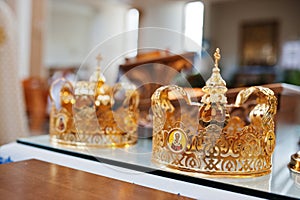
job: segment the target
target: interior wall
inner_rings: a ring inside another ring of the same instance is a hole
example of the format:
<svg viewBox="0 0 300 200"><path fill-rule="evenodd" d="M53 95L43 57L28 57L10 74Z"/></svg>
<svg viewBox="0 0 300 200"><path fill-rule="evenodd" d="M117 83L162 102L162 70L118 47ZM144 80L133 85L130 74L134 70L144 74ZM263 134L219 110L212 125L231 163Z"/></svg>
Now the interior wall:
<svg viewBox="0 0 300 200"><path fill-rule="evenodd" d="M167 29L162 31L166 34L162 34L159 34L159 31L144 31L139 37L139 47L156 46L160 47L163 49L168 49L176 52L182 50L183 45L182 38L178 36L183 35L184 6L186 3L186 1L174 1L167 0L163 1L136 1L132 6L136 8L140 11L140 27L151 27ZM165 33L169 32L170 34Z"/></svg>
<svg viewBox="0 0 300 200"><path fill-rule="evenodd" d="M90 40L90 50L94 49L94 52L89 56L89 60L93 63L93 61L97 54L101 54L103 60L101 64L102 70L106 78L107 84L113 85L117 79L119 66L119 64L124 61L116 58L122 57L124 49L124 42L122 39L122 34L125 29L125 17L127 12L129 8L127 4L112 2L107 2L101 4L93 20L92 33ZM91 64L93 66L97 63Z"/></svg>
<svg viewBox="0 0 300 200"><path fill-rule="evenodd" d="M209 31L212 45L211 48L220 47L222 55L221 63L224 69L222 71L223 75L225 79L230 79L232 75L239 67L240 39L239 28L242 23L246 21L255 21L273 19L278 20L279 24L279 52L281 52L281 48L283 43L290 40L299 39L300 33L300 14L299 10L300 6L300 1L296 0L253 0L249 1L227 1L210 4L211 11L210 9L211 16L210 20L211 24L210 23L211 30ZM280 56L279 54L278 64L280 64Z"/></svg>
<svg viewBox="0 0 300 200"><path fill-rule="evenodd" d="M82 78L86 78L90 75L96 65L96 54L101 54L103 58L102 65L102 70L107 78L107 83L110 84L114 83L117 78L118 67L119 63L115 62L111 64L112 60L112 56L119 56L122 52L123 45L122 41L112 39L117 35L123 32L125 27L125 15L129 5L113 1L105 1L89 3L78 1L74 1L71 3L67 0L62 1L54 0L48 0L47 34L45 38L46 38L45 64L48 68L57 67L61 68L66 67L79 67L84 61L91 69L80 70L78 72ZM101 46L103 42L105 45ZM94 50L94 53L90 53Z"/></svg>
<svg viewBox="0 0 300 200"><path fill-rule="evenodd" d="M79 65L83 61L90 51L98 45L101 45L99 50L103 57L103 70L109 84L113 83L117 79L118 69L118 65L124 60L118 59L112 59L123 55L124 51L124 42L120 39L118 34L122 33L125 29L125 17L126 13L130 7L136 7L140 12L140 27L154 27L163 28L163 34L159 31L141 31L139 37L139 47L158 47L175 52L184 50L182 48L183 17L185 1L154 1L148 2L134 1L131 6L127 2L113 1L103 1L91 4L78 1L71 4L67 1L49 0L49 19L48 23L49 25L47 33L45 62L47 66L62 66ZM91 62L92 67L95 63ZM90 57L95 56L93 53Z"/></svg>
<svg viewBox="0 0 300 200"><path fill-rule="evenodd" d="M81 63L83 59L86 55L89 48L89 38L94 13L91 7L87 5L77 4L75 3L71 4L65 1L48 0L47 20L47 30L45 33L45 57L44 62L46 67L69 67L73 65L77 66Z"/></svg>
<svg viewBox="0 0 300 200"><path fill-rule="evenodd" d="M30 49L31 37L31 8L32 4L31 0L15 0L14 4L15 8L14 8L16 15L16 20L18 35L18 42L19 46L18 51L18 60L19 76L21 80L27 78L30 74L29 75L30 63L30 55L31 47Z"/></svg>

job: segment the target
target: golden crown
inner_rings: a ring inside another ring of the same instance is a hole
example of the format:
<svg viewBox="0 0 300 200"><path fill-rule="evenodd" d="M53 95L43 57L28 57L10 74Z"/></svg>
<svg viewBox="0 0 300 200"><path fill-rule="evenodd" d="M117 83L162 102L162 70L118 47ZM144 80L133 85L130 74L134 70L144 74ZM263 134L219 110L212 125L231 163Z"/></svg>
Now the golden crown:
<svg viewBox="0 0 300 200"><path fill-rule="evenodd" d="M105 78L101 72L100 65L101 58L97 56L98 64L96 71L92 75L88 81L80 81L76 82L75 86L69 81L65 79L59 79L53 82L50 88L51 109L50 116L50 138L51 142L65 145L105 147L122 146L128 145L136 143L138 138L137 131L138 111L139 95L134 86L127 83L118 83L112 87L105 84ZM54 91L58 91L58 98L55 99Z"/></svg>
<svg viewBox="0 0 300 200"><path fill-rule="evenodd" d="M259 176L270 173L272 165L272 156L275 146L274 119L277 107L277 101L273 91L268 88L259 86L255 86L241 90L238 94L236 98L235 104L228 104L225 94L227 92L226 83L221 77L218 63L221 57L218 48L214 54L215 62L211 77L207 80L206 85L202 89L204 94L201 99L201 102L193 102L186 90L175 85L165 86L158 88L152 96L153 124L153 139L152 160L156 163L180 170L199 172L210 175L222 176L239 177ZM257 97L255 102L251 101L252 97Z"/></svg>

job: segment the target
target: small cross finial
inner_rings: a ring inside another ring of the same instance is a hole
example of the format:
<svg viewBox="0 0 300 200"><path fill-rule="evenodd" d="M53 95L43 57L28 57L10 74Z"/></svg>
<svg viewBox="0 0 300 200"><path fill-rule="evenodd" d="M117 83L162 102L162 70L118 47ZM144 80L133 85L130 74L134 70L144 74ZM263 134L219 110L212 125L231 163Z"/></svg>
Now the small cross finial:
<svg viewBox="0 0 300 200"><path fill-rule="evenodd" d="M214 54L215 62L215 67L219 68L218 67L218 65L220 58L221 60L220 50L221 49L217 48Z"/></svg>
<svg viewBox="0 0 300 200"><path fill-rule="evenodd" d="M103 58L102 57L100 53L96 56L97 62L97 67L100 67L100 64Z"/></svg>

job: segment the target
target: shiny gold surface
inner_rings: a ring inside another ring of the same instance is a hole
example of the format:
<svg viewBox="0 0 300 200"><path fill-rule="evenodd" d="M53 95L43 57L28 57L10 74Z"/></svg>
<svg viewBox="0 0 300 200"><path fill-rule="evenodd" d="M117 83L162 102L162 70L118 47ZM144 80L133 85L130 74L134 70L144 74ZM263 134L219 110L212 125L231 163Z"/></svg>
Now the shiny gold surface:
<svg viewBox="0 0 300 200"><path fill-rule="evenodd" d="M67 80L63 79L58 80L53 83L50 89L50 97L52 105L50 116L50 136L51 142L65 145L105 147L125 146L129 144L133 144L137 142L137 129L139 94L131 84L119 83L111 87L105 84L105 78L101 72L100 67L101 56L97 56L98 64L97 69L91 77L89 81L80 81L76 82L75 86ZM54 92L59 90L59 99L54 98Z"/></svg>
<svg viewBox="0 0 300 200"><path fill-rule="evenodd" d="M300 151L296 153L292 155L291 154L291 159L289 164L288 166L291 171L297 173L299 176L300 172Z"/></svg>
<svg viewBox="0 0 300 200"><path fill-rule="evenodd" d="M227 90L225 81L221 77L218 62L221 57L218 48L215 54L215 64L212 75L207 81L206 85L203 89L204 94L200 103L192 102L188 94L184 89L174 85L161 87L152 95L153 125L153 137L152 160L157 163L173 168L186 171L193 171L203 173L210 175L226 177L243 177L260 176L270 173L272 165L272 156L275 146L274 117L276 113L277 101L273 91L267 88L256 86L245 89L238 94L234 105L228 105L225 94ZM168 94L169 92L176 96L178 101L177 106L173 105ZM257 96L255 103L250 101L250 96Z"/></svg>

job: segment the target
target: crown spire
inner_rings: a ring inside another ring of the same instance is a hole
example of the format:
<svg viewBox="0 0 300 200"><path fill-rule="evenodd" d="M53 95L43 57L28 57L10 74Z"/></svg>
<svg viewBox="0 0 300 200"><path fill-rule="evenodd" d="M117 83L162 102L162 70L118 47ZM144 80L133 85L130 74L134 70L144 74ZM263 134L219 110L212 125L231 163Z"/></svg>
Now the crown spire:
<svg viewBox="0 0 300 200"><path fill-rule="evenodd" d="M97 69L101 69L101 65L100 64L103 59L100 53L96 56L97 64Z"/></svg>
<svg viewBox="0 0 300 200"><path fill-rule="evenodd" d="M210 103L223 103L223 104L227 103L227 99L225 95L226 91L227 91L226 84L226 83L221 76L219 66L219 60L221 59L220 50L221 49L217 48L214 54L215 61L214 66L211 77L206 81L206 87L205 85L202 89L205 94L202 98L201 102L209 104Z"/></svg>
<svg viewBox="0 0 300 200"><path fill-rule="evenodd" d="M105 83L106 81L105 77L104 76L101 71L101 66L100 64L103 59L103 58L100 53L96 56L97 64L96 69L95 71L90 78L91 83L92 82L96 82L101 83L101 85Z"/></svg>
<svg viewBox="0 0 300 200"><path fill-rule="evenodd" d="M221 59L220 50L221 49L217 48L214 54L215 62L215 67L218 68L219 60Z"/></svg>

